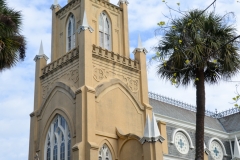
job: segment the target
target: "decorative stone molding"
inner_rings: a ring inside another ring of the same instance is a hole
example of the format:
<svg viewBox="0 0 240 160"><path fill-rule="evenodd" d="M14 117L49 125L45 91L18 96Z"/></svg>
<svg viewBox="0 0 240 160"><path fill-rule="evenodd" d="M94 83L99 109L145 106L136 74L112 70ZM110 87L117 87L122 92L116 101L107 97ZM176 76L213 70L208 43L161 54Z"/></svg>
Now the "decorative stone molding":
<svg viewBox="0 0 240 160"><path fill-rule="evenodd" d="M78 87L78 83L79 77L78 67L76 67L69 71L56 78L51 81L46 84L48 85L44 85L43 88L42 98L45 99L47 96L50 90L52 89L56 82L64 82L70 86L70 87L73 86L76 88Z"/></svg>
<svg viewBox="0 0 240 160"><path fill-rule="evenodd" d="M93 48L92 53L94 58L101 59L106 61L123 67L127 69L132 71L139 72L139 62L135 60L133 60L129 58L122 56L111 51L105 50L107 49L102 49L102 48L95 45L93 45Z"/></svg>
<svg viewBox="0 0 240 160"><path fill-rule="evenodd" d="M121 3L125 3L127 6L129 4L128 0L119 0L118 4L120 7Z"/></svg>
<svg viewBox="0 0 240 160"><path fill-rule="evenodd" d="M81 88L80 88L76 90L75 93L76 95L80 93L82 93L82 92Z"/></svg>
<svg viewBox="0 0 240 160"><path fill-rule="evenodd" d="M40 54L42 55L36 55L34 59L35 62L39 59L43 58L47 61L49 58L44 54Z"/></svg>
<svg viewBox="0 0 240 160"><path fill-rule="evenodd" d="M139 80L136 79L119 73L115 73L114 71L106 69L93 66L94 70L93 76L94 80L96 80L98 82L102 81L104 79L111 79L115 78L119 79L128 86L129 89L133 92L138 92L139 90Z"/></svg>
<svg viewBox="0 0 240 160"><path fill-rule="evenodd" d="M156 119L154 115L154 113L152 113L152 120L150 120L149 115L147 115L145 127L144 131L144 135L143 136L140 140L141 144L144 144L146 142L153 143L151 142L156 142L158 141L162 143L165 139L161 136L159 129L157 125Z"/></svg>
<svg viewBox="0 0 240 160"><path fill-rule="evenodd" d="M88 30L92 33L94 31L92 27L90 26L79 26L78 30L76 31L79 33L83 31Z"/></svg>
<svg viewBox="0 0 240 160"><path fill-rule="evenodd" d="M77 31L79 33L83 31L88 30L92 33L94 31L92 27L88 24L86 13L84 10L83 20L82 23L81 27L80 25Z"/></svg>
<svg viewBox="0 0 240 160"><path fill-rule="evenodd" d="M131 133L125 134L120 130L120 129L116 128L116 133L119 138L124 139L134 139L140 141L141 138L140 137L136 135Z"/></svg>
<svg viewBox="0 0 240 160"><path fill-rule="evenodd" d="M60 8L62 7L58 4L54 4L52 5L51 5L50 9L52 10L56 8L62 9Z"/></svg>
<svg viewBox="0 0 240 160"><path fill-rule="evenodd" d="M43 73L42 71L43 75L39 78L43 79L49 75L50 74L56 71L60 68L61 68L69 63L73 62L73 60L77 59L79 55L79 51L78 47L77 47L73 49L69 52L63 56L52 62L46 66L42 69Z"/></svg>
<svg viewBox="0 0 240 160"><path fill-rule="evenodd" d="M66 91L71 97L74 101L76 97L76 96L74 92L70 87L65 84L61 82L56 82L49 91L45 99L43 100L41 105L39 109L36 113L36 116L39 117L42 113L45 106L47 102L51 97L52 96L50 96L52 92L53 92L56 87L57 89L57 87L62 89Z"/></svg>
<svg viewBox="0 0 240 160"><path fill-rule="evenodd" d="M35 112L32 112L30 115L30 117L34 117L35 116Z"/></svg>
<svg viewBox="0 0 240 160"><path fill-rule="evenodd" d="M103 7L108 9L114 12L118 13L122 12L122 8L119 7L110 3L105 0L89 0L101 6L103 6Z"/></svg>
<svg viewBox="0 0 240 160"><path fill-rule="evenodd" d="M70 10L74 8L75 6L81 2L81 0L73 0L70 2L62 8L57 12L56 13L56 14L58 17L59 18L69 11Z"/></svg>
<svg viewBox="0 0 240 160"><path fill-rule="evenodd" d="M111 87L112 86L116 85L120 85L126 92L127 94L128 92L129 98L130 98L136 103L140 110L144 111L144 107L135 96L131 91L128 86L121 81L122 80L116 79L111 79L110 81L106 82L103 84L99 84L95 89L96 91L95 96L97 99L96 101L98 101L98 99L101 94L105 90Z"/></svg>

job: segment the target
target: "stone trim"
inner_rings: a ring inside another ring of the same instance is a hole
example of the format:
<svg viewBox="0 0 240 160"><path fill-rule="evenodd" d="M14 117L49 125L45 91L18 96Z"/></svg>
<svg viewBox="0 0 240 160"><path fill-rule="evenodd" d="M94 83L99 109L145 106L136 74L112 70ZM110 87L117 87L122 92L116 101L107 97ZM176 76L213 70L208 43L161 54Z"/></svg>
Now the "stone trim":
<svg viewBox="0 0 240 160"><path fill-rule="evenodd" d="M89 0L101 6L103 6L103 7L108 9L114 12L119 13L123 11L122 8L119 7L110 3L111 2L107 2L106 0Z"/></svg>
<svg viewBox="0 0 240 160"><path fill-rule="evenodd" d="M61 68L69 63L73 62L74 60L78 58L79 54L79 48L77 47L73 49L69 52L56 60L52 62L43 68L42 69L42 73L43 73L41 77L39 78L43 79L49 75L50 74L56 71L60 68Z"/></svg>
<svg viewBox="0 0 240 160"><path fill-rule="evenodd" d="M34 117L35 116L35 112L31 112L33 113L30 113L30 117Z"/></svg>
<svg viewBox="0 0 240 160"><path fill-rule="evenodd" d="M210 146L213 141L217 141L221 146L223 150L223 156L228 156L226 152L226 151L225 147L220 139L216 137L211 138L208 142L208 148L210 148Z"/></svg>
<svg viewBox="0 0 240 160"><path fill-rule="evenodd" d="M111 51L109 51L98 46L94 45L93 44L93 48L92 53L93 57L98 59L102 59L106 61L114 64L119 65L127 69L132 71L139 72L139 62L135 60L133 60L129 58L122 56Z"/></svg>
<svg viewBox="0 0 240 160"><path fill-rule="evenodd" d="M108 82L103 83L98 85L95 89L96 93L95 91L95 98L98 98L101 94L105 90L108 88L117 84L121 86L129 95L135 103L136 103L140 110L144 111L144 106L141 105L141 104L136 97L132 94L130 89L129 89L127 85L124 84L121 80L117 79L113 79Z"/></svg>
<svg viewBox="0 0 240 160"><path fill-rule="evenodd" d="M47 102L51 97L52 92L58 87L63 89L68 92L68 94L72 97L73 101L76 97L75 93L74 92L70 87L65 84L61 82L56 82L49 92L48 93L46 97L48 98L44 99L39 109L36 114L38 118L41 114L42 114L43 110L45 107L45 105Z"/></svg>
<svg viewBox="0 0 240 160"><path fill-rule="evenodd" d="M141 138L138 136L132 133L124 134L120 129L116 128L116 133L118 137L125 140L126 139L134 139L140 141Z"/></svg>
<svg viewBox="0 0 240 160"><path fill-rule="evenodd" d="M191 137L190 136L186 130L179 128L177 129L175 129L172 134L172 138L171 136L172 140L172 141L169 143L174 144L175 138L175 136L177 132L181 132L188 138L189 144L190 149L194 149L194 148Z"/></svg>
<svg viewBox="0 0 240 160"><path fill-rule="evenodd" d="M70 2L58 11L57 10L56 14L58 17L59 18L69 11L70 10L76 6L76 4L80 3L82 1L80 0L73 0Z"/></svg>

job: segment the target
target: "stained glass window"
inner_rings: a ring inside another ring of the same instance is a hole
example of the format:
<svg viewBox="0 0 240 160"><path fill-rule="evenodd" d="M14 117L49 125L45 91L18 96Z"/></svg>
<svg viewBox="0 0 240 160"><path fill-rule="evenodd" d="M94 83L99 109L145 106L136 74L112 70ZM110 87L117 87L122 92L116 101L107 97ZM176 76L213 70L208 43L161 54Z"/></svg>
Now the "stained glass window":
<svg viewBox="0 0 240 160"><path fill-rule="evenodd" d="M75 20L73 14L71 14L68 19L67 28L67 51L69 51L75 47Z"/></svg>
<svg viewBox="0 0 240 160"><path fill-rule="evenodd" d="M110 21L106 13L104 12L103 11L100 15L99 20L99 40L100 44L99 42L100 47L104 48L108 50L111 50L111 38L110 34L111 28Z"/></svg>
<svg viewBox="0 0 240 160"><path fill-rule="evenodd" d="M49 128L46 139L45 148L45 156L44 160L71 160L71 140L70 131L67 122L62 115L57 115L54 119L52 123ZM52 130L50 129L53 128ZM51 144L52 142L52 146Z"/></svg>
<svg viewBox="0 0 240 160"><path fill-rule="evenodd" d="M99 151L99 160L112 160L112 156L110 151L107 145L105 143Z"/></svg>

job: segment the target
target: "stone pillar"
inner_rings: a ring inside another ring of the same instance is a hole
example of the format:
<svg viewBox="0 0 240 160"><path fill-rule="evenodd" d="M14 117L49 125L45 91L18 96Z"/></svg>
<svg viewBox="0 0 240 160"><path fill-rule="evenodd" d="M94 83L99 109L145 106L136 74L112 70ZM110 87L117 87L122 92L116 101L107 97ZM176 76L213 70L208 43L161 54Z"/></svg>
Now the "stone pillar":
<svg viewBox="0 0 240 160"><path fill-rule="evenodd" d="M163 155L164 154L166 154L167 156L168 152L168 143L167 138L166 123L165 122L159 121L158 124L159 129L162 136L162 137L166 140L162 142Z"/></svg>
<svg viewBox="0 0 240 160"><path fill-rule="evenodd" d="M36 113L39 108L40 108L42 100L42 88L41 84L40 77L42 74L42 69L45 65L46 66L48 58L43 52L42 43L40 47L39 55L35 56L34 61L36 62L35 73L35 80L34 99L34 110L30 115L31 119L30 120L30 130L29 149L29 156L28 158L29 160L34 159L34 155L35 156L38 149L37 143L38 135L38 129Z"/></svg>
<svg viewBox="0 0 240 160"><path fill-rule="evenodd" d="M128 21L128 9L127 5L129 4L127 0L120 0L118 3L118 5L122 8L123 12L122 21L123 42L123 56L127 57L128 58L130 57L129 46L129 36Z"/></svg>
<svg viewBox="0 0 240 160"><path fill-rule="evenodd" d="M204 160L208 160L208 155L205 151L204 154Z"/></svg>
<svg viewBox="0 0 240 160"><path fill-rule="evenodd" d="M161 142L157 141L158 142L150 142L152 143L147 142L143 144L143 150L144 160L163 160L163 157L162 146Z"/></svg>
<svg viewBox="0 0 240 160"><path fill-rule="evenodd" d="M51 62L52 62L57 59L59 55L57 55L57 26L58 28L57 22L57 18L56 13L61 7L57 4L53 4L50 9L52 10L52 27L51 42Z"/></svg>
<svg viewBox="0 0 240 160"><path fill-rule="evenodd" d="M138 42L138 47L133 51L135 58L139 63L140 73L140 90L141 96L140 98L142 103L145 107L146 116L147 114L152 115L152 108L149 104L148 89L147 71L146 68L146 55L147 51L146 49L142 47L140 36L139 35Z"/></svg>
<svg viewBox="0 0 240 160"><path fill-rule="evenodd" d="M96 138L95 137L95 126L96 122L95 115L95 90L93 87L93 79L92 48L92 35L93 30L88 23L88 15L90 15L91 8L89 6L88 1L81 1L81 7L80 14L82 18L82 23L78 28L77 33L78 31L77 39L78 37L79 53L79 75L83 75L79 77L79 86L82 86L77 90L76 103L76 118L77 132L76 143L74 147L74 159L94 160L98 158L98 147L95 143Z"/></svg>

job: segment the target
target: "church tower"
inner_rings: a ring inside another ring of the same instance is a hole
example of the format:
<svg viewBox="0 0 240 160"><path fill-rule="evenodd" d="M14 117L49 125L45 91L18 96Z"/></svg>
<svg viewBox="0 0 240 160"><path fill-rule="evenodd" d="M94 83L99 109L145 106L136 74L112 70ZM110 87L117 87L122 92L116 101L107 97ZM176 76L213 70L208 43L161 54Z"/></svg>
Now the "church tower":
<svg viewBox="0 0 240 160"><path fill-rule="evenodd" d="M163 159L163 153L167 146L163 144L164 139L160 134L158 126L152 112L152 108L149 104L146 65L146 55L147 51L142 47L140 35L138 41L138 46L134 51L134 59L130 58L129 48L128 17L128 0L120 0L117 6L112 4L107 0L68 0L67 6L61 7L56 0L52 7L52 31L51 54L51 62L47 64L48 57L44 53L42 43L40 47L39 54L34 59L36 63L34 101L34 106L33 111L30 115L31 119L30 130L29 155L29 160L37 159L42 160L144 160L159 160Z"/></svg>

